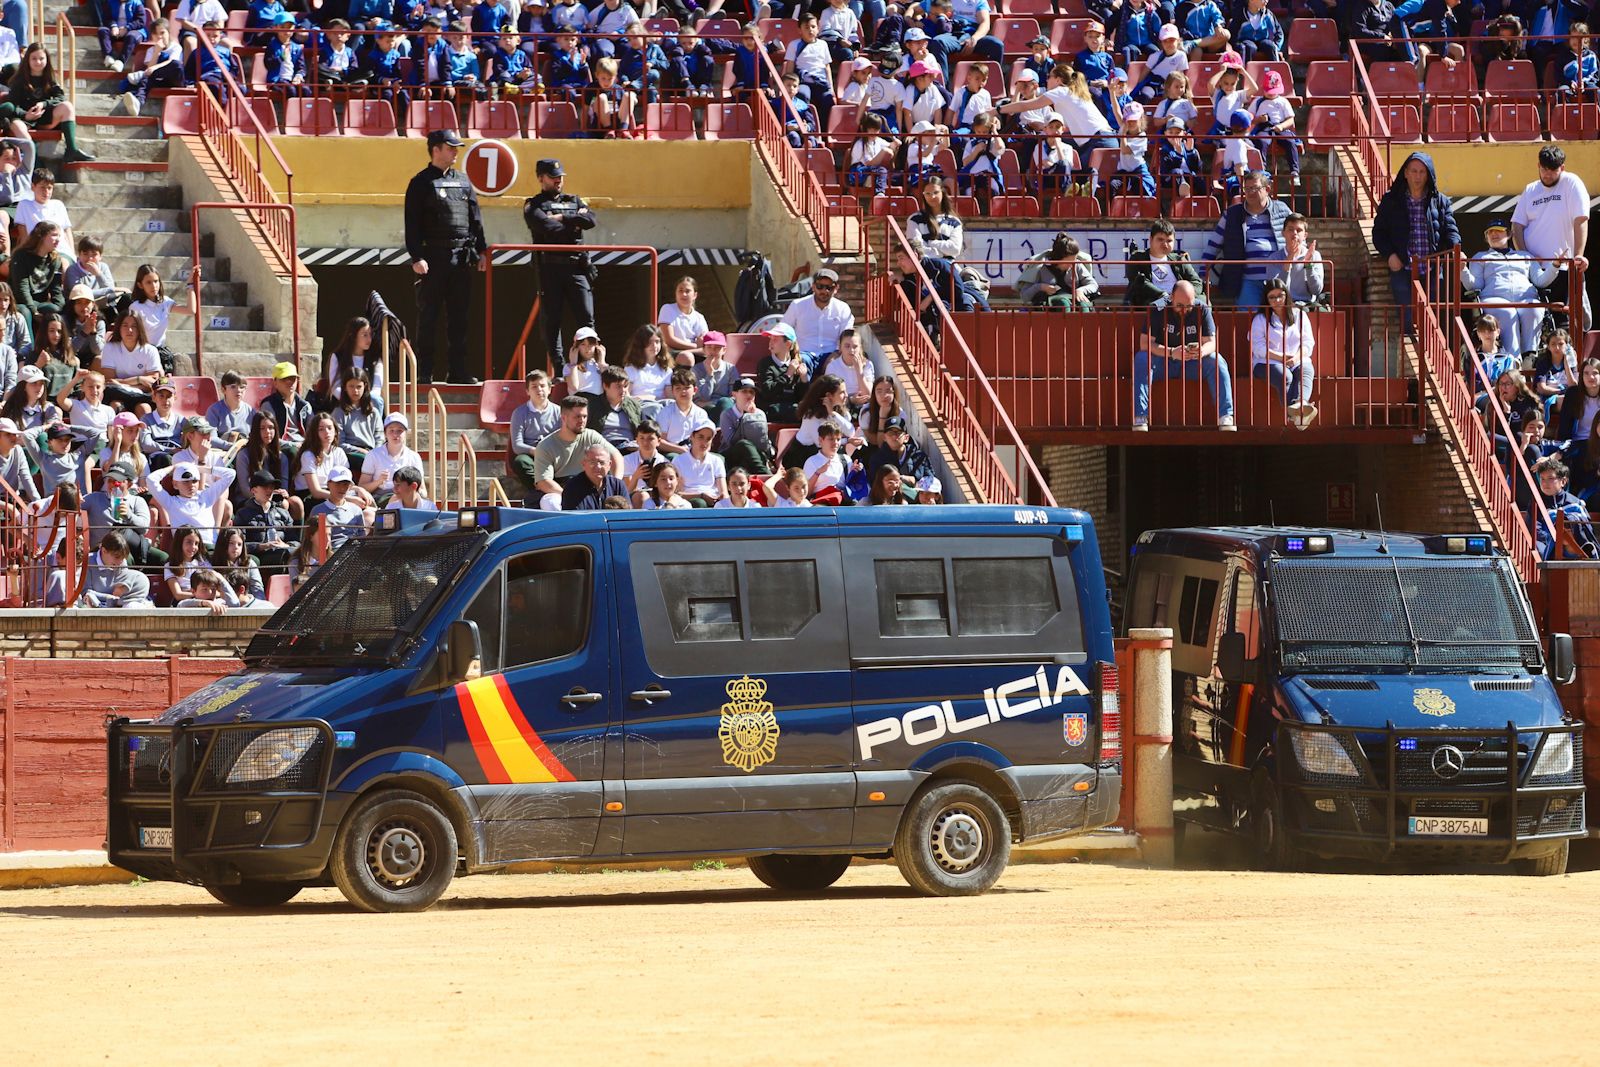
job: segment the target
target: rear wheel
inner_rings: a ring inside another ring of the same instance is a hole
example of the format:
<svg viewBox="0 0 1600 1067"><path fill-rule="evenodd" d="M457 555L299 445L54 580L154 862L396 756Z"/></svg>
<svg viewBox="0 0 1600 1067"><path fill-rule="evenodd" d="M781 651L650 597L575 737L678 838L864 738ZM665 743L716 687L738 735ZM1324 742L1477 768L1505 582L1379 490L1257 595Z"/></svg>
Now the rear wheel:
<svg viewBox="0 0 1600 1067"><path fill-rule="evenodd" d="M942 782L917 795L905 810L895 838L894 857L905 879L919 894L940 896L971 895L985 892L998 880L1008 863L1011 849L1010 827L1002 806L987 790L968 780Z"/></svg>
<svg viewBox="0 0 1600 1067"><path fill-rule="evenodd" d="M828 888L840 878L851 862L850 855L764 855L750 857L747 862L751 870L762 883L776 890L794 892L815 892Z"/></svg>
<svg viewBox="0 0 1600 1067"><path fill-rule="evenodd" d="M1540 877L1564 875L1567 871L1570 853L1570 842L1563 841L1556 850L1537 857L1514 860L1512 865L1519 875Z"/></svg>
<svg viewBox="0 0 1600 1067"><path fill-rule="evenodd" d="M221 903L240 908L262 908L275 907L286 903L298 894L305 884L300 882L277 882L247 879L232 885L205 885L207 892Z"/></svg>
<svg viewBox="0 0 1600 1067"><path fill-rule="evenodd" d="M347 817L336 838L330 868L334 882L350 902L362 910L377 912L421 911L432 905L443 893L453 878L457 860L457 839L449 818L431 800L415 792L387 789L363 799Z"/></svg>

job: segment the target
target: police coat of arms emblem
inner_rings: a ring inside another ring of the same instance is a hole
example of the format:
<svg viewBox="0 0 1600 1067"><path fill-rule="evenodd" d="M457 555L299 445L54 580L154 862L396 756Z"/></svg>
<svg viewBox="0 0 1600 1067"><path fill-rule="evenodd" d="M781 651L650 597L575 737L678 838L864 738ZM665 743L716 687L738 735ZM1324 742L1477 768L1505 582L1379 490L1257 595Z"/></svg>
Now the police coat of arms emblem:
<svg viewBox="0 0 1600 1067"><path fill-rule="evenodd" d="M1453 714L1457 708L1452 699L1436 688L1421 688L1414 691L1413 704L1417 711L1426 715L1441 717Z"/></svg>
<svg viewBox="0 0 1600 1067"><path fill-rule="evenodd" d="M765 680L752 678L747 675L726 684L726 692L730 700L721 707L721 719L718 733L724 762L748 773L774 759L780 731L772 704L764 700L767 687Z"/></svg>

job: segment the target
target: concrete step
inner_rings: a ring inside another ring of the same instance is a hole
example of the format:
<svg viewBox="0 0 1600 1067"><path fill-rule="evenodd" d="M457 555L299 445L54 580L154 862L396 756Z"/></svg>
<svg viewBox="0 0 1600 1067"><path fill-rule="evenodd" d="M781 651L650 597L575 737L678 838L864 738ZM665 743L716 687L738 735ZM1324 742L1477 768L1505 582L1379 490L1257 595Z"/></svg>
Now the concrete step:
<svg viewBox="0 0 1600 1067"><path fill-rule="evenodd" d="M243 329L206 329L203 322L203 337L204 351L209 359L211 353L225 353L231 356L246 356L259 355L265 360L260 369L249 373L265 375L270 373L272 363L276 361L277 335L271 332ZM186 317L175 317L167 335L167 344L176 352L193 352L195 347L193 327Z"/></svg>
<svg viewBox="0 0 1600 1067"><path fill-rule="evenodd" d="M142 261L155 257L193 256L191 234L183 233L131 231L106 231L99 234L105 245L106 258L114 261L138 257ZM208 234L202 234L200 242L201 257L207 257L211 252L214 239Z"/></svg>
<svg viewBox="0 0 1600 1067"><path fill-rule="evenodd" d="M151 138L126 138L118 136L96 136L83 138L82 148L102 162L167 162L169 146L165 139ZM141 127L128 127L133 131Z"/></svg>
<svg viewBox="0 0 1600 1067"><path fill-rule="evenodd" d="M124 141L165 140L158 123L151 121L134 123L128 122L110 122L111 118L124 118L124 116L100 116L104 121L96 122L91 119L82 123L87 136L109 140Z"/></svg>
<svg viewBox="0 0 1600 1067"><path fill-rule="evenodd" d="M143 206L124 206L120 204L80 204L77 187L58 186L62 201L68 205L74 226L80 233L145 232L188 233L191 213L181 208L154 208Z"/></svg>
<svg viewBox="0 0 1600 1067"><path fill-rule="evenodd" d="M107 168L77 167L69 171L69 175L82 185L165 185L170 180L165 171L154 171L131 169L111 169L115 164Z"/></svg>
<svg viewBox="0 0 1600 1067"><path fill-rule="evenodd" d="M74 211L81 207L96 206L143 210L158 209L181 209L183 205L182 189L177 186L150 180L154 175L139 173L137 179L120 182L83 181L83 177L96 173L73 168L66 174L66 180L58 183L56 193L65 201L70 203ZM130 180L133 175L123 175Z"/></svg>
<svg viewBox="0 0 1600 1067"><path fill-rule="evenodd" d="M203 303L200 308L200 319L206 329L246 330L257 331L262 329L264 313L262 307L237 304L209 304ZM228 324L226 327L211 325L220 319L226 319Z"/></svg>

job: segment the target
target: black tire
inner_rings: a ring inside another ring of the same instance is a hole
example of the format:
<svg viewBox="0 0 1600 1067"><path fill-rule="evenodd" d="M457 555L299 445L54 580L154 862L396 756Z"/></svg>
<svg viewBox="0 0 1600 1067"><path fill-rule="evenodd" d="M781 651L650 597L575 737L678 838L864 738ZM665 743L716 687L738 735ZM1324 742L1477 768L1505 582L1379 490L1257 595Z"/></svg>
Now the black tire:
<svg viewBox="0 0 1600 1067"><path fill-rule="evenodd" d="M949 780L934 785L915 796L903 814L895 839L894 858L906 880L919 894L941 896L976 895L993 886L1007 867L1011 850L1011 830L1002 806L985 788L966 780Z"/></svg>
<svg viewBox="0 0 1600 1067"><path fill-rule="evenodd" d="M306 884L299 882L280 882L246 879L237 884L229 885L207 885L203 888L220 903L241 908L269 908L283 905L296 896Z"/></svg>
<svg viewBox="0 0 1600 1067"><path fill-rule="evenodd" d="M846 855L763 855L748 857L748 866L760 881L772 889L789 892L817 892L832 886L843 874L850 864L852 856Z"/></svg>
<svg viewBox="0 0 1600 1067"><path fill-rule="evenodd" d="M443 894L453 878L457 862L457 838L448 816L428 798L406 790L384 790L363 798L347 816L336 838L330 864L332 878L345 897L359 909L374 912L409 912L427 909Z"/></svg>
<svg viewBox="0 0 1600 1067"><path fill-rule="evenodd" d="M1562 841L1556 850L1537 857L1513 860L1513 868L1519 875L1535 877L1561 876L1567 873L1570 853L1570 842Z"/></svg>
<svg viewBox="0 0 1600 1067"><path fill-rule="evenodd" d="M1279 871L1290 871L1302 869L1306 861L1306 855L1291 845L1286 835L1281 800L1278 790L1265 769L1257 769L1252 780L1251 827L1257 856L1264 869Z"/></svg>

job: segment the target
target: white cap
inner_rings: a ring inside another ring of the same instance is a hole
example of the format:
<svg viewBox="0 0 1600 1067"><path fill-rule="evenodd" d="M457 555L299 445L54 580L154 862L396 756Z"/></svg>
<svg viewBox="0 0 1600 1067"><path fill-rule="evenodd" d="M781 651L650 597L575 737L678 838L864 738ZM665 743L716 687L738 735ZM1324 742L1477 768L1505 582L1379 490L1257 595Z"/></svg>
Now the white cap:
<svg viewBox="0 0 1600 1067"><path fill-rule="evenodd" d="M42 382L46 380L46 376L40 367L30 364L21 367L18 372L18 381L22 383L28 383L38 381Z"/></svg>
<svg viewBox="0 0 1600 1067"><path fill-rule="evenodd" d="M1058 123L1065 125L1065 118L1058 112L1051 110L1044 120L1046 125Z"/></svg>
<svg viewBox="0 0 1600 1067"><path fill-rule="evenodd" d="M1021 81L1026 81L1039 82L1039 77L1036 71L1031 68L1022 68L1012 79L1013 83Z"/></svg>
<svg viewBox="0 0 1600 1067"><path fill-rule="evenodd" d="M327 483L340 482L353 482L353 478L352 473L348 467L342 466L335 466L330 469L327 478Z"/></svg>
<svg viewBox="0 0 1600 1067"><path fill-rule="evenodd" d="M21 432L17 425L12 419L0 417L0 432L17 435Z"/></svg>
<svg viewBox="0 0 1600 1067"><path fill-rule="evenodd" d="M173 481L200 481L200 475L195 464L184 462L175 465L172 477Z"/></svg>
<svg viewBox="0 0 1600 1067"><path fill-rule="evenodd" d="M935 128L934 124L926 120L920 120L913 125L910 132L914 134L933 132Z"/></svg>
<svg viewBox="0 0 1600 1067"><path fill-rule="evenodd" d="M857 70L865 70L874 68L874 63L868 58L864 56L857 56L852 63L852 69Z"/></svg>
<svg viewBox="0 0 1600 1067"><path fill-rule="evenodd" d="M916 486L918 492L928 492L942 495L942 483L936 476L928 475L919 480Z"/></svg>
<svg viewBox="0 0 1600 1067"><path fill-rule="evenodd" d="M400 411L395 411L388 414L384 420L383 425L386 429L389 425L397 424L409 430L409 422L406 416Z"/></svg>
<svg viewBox="0 0 1600 1067"><path fill-rule="evenodd" d="M1160 29L1158 35L1158 40L1172 39L1181 40L1181 32L1175 24L1169 23L1163 25Z"/></svg>
<svg viewBox="0 0 1600 1067"><path fill-rule="evenodd" d="M587 339L599 340L599 336L594 328L585 326L577 329L572 338L572 343L574 344Z"/></svg>

